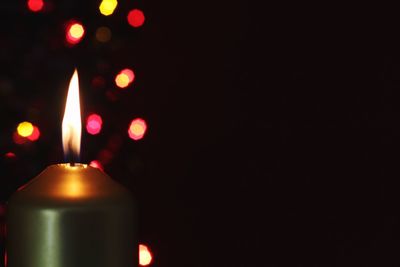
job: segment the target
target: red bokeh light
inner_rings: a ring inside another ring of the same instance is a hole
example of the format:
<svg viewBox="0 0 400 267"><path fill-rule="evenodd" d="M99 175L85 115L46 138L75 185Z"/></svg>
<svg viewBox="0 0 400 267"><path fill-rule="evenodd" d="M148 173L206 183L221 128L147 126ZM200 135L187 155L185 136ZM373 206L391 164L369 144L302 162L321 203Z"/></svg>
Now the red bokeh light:
<svg viewBox="0 0 400 267"><path fill-rule="evenodd" d="M38 140L40 136L40 132L38 127L36 126L34 126L32 134L26 138L29 139L31 141L36 141Z"/></svg>
<svg viewBox="0 0 400 267"><path fill-rule="evenodd" d="M133 120L132 121L128 130L129 137L134 140L138 140L142 139L147 130L147 126L146 121L140 118L138 118Z"/></svg>
<svg viewBox="0 0 400 267"><path fill-rule="evenodd" d="M142 26L145 20L145 18L144 14L141 10L137 9L134 9L130 11L127 17L128 21L129 24L133 27L138 27Z"/></svg>
<svg viewBox="0 0 400 267"><path fill-rule="evenodd" d="M16 130L13 134L13 140L15 143L20 145L26 143L28 139L19 135L17 131Z"/></svg>
<svg viewBox="0 0 400 267"><path fill-rule="evenodd" d="M34 12L38 12L42 10L44 6L44 4L43 0L28 0L27 5L30 11Z"/></svg>
<svg viewBox="0 0 400 267"><path fill-rule="evenodd" d="M15 153L11 152L7 152L5 155L5 157L9 159L13 159L17 157L16 156Z"/></svg>
<svg viewBox="0 0 400 267"><path fill-rule="evenodd" d="M96 114L90 114L92 115L88 116L86 124L86 129L89 134L94 135L99 134L102 128L102 119L100 115Z"/></svg>
<svg viewBox="0 0 400 267"><path fill-rule="evenodd" d="M82 39L85 33L85 31L84 26L80 23L74 21L70 21L67 25L66 30L66 40L69 44L74 45L80 42Z"/></svg>
<svg viewBox="0 0 400 267"><path fill-rule="evenodd" d="M90 162L89 166L92 166L90 167L101 169L99 170L104 171L102 164L97 160L94 160Z"/></svg>
<svg viewBox="0 0 400 267"><path fill-rule="evenodd" d="M152 261L152 254L148 247L146 245L140 244L139 247L139 265L144 266L150 265Z"/></svg>

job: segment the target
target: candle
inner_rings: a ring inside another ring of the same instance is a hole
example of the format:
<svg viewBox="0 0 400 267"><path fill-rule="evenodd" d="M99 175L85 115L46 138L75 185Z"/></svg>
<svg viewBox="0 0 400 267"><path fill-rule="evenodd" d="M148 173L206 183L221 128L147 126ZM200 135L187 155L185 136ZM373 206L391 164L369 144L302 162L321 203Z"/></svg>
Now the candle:
<svg viewBox="0 0 400 267"><path fill-rule="evenodd" d="M9 200L7 215L7 267L127 267L138 266L137 251L138 246L135 234L135 225L134 204L130 193L122 186L113 181L109 176L99 170L85 164L75 163L80 149L81 127L79 97L79 85L76 70L70 83L64 117L62 125L64 153L72 158L69 163L51 165L35 178L19 189Z"/></svg>

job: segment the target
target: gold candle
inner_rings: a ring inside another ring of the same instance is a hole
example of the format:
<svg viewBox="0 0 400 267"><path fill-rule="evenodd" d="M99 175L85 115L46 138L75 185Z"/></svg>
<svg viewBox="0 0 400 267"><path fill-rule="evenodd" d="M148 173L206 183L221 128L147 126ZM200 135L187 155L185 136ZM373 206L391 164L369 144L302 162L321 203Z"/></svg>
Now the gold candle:
<svg viewBox="0 0 400 267"><path fill-rule="evenodd" d="M7 267L128 267L137 266L138 261L137 254L138 245L135 233L135 226L134 203L130 192L99 170L86 165L71 162L63 164L51 165L35 178L16 192L9 201L7 215ZM68 154L79 153L81 128L80 116L78 78L76 70L70 83L65 114L63 122L63 137L64 151Z"/></svg>

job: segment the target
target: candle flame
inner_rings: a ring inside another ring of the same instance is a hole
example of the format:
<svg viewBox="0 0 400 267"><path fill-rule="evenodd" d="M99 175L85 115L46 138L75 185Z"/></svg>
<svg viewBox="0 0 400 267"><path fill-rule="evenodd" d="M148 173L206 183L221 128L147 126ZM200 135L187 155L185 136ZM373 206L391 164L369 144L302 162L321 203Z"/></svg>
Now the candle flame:
<svg viewBox="0 0 400 267"><path fill-rule="evenodd" d="M80 152L81 138L81 116L79 94L79 83L77 70L75 69L74 73L70 81L68 93L66 103L64 115L62 123L62 135L64 154L67 158L68 156L75 157L79 157Z"/></svg>

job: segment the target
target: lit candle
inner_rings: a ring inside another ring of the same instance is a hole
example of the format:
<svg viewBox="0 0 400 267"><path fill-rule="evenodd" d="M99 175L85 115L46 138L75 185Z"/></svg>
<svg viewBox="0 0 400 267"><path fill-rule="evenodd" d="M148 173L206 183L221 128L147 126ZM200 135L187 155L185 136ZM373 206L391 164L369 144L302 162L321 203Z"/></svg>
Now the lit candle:
<svg viewBox="0 0 400 267"><path fill-rule="evenodd" d="M80 149L81 121L79 98L79 84L76 70L70 82L64 117L62 125L64 153L70 155L71 161L68 163L52 165L48 167L39 175L17 191L11 198L8 204L7 219L7 257L8 267L128 267L137 266L138 261L137 254L138 245L135 233L135 223L134 204L130 192L115 182L103 172L87 165L75 162Z"/></svg>

